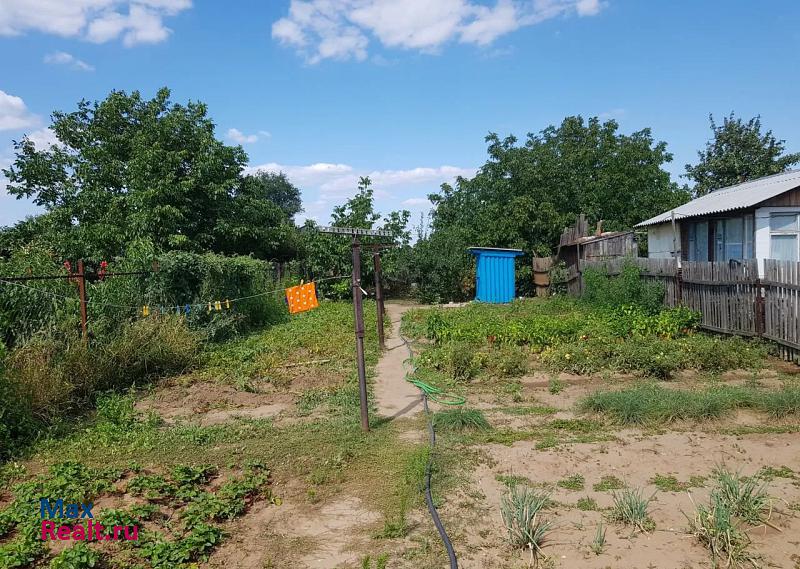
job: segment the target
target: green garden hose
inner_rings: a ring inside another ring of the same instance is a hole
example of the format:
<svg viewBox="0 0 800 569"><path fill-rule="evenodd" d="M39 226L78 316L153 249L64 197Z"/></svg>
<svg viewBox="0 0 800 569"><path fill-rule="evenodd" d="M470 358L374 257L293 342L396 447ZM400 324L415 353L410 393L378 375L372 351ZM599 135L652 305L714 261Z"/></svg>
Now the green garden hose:
<svg viewBox="0 0 800 569"><path fill-rule="evenodd" d="M446 392L440 388L426 383L412 377L406 376L407 381L424 392L428 399L439 404L446 405L457 406L465 404L466 400L464 397L454 394Z"/></svg>
<svg viewBox="0 0 800 569"><path fill-rule="evenodd" d="M448 555L450 569L458 569L457 557L452 543L440 518L433 499L431 485L432 471L436 442L436 438L433 417L427 401L431 400L446 405L462 405L466 402L465 398L457 395L446 393L441 389L411 377L412 372L405 374L405 379L418 388L421 392L424 409L428 419L428 427L430 442L430 452L425 471L425 500L435 526L439 533ZM410 343L401 333L400 338L408 351L413 367L413 353Z"/></svg>

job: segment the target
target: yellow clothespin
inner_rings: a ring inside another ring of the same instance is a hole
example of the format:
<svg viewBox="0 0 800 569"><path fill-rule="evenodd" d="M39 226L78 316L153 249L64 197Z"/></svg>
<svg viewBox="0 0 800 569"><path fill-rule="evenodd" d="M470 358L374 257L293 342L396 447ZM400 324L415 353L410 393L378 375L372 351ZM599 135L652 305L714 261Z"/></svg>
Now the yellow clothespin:
<svg viewBox="0 0 800 569"><path fill-rule="evenodd" d="M221 309L221 303L218 299L216 302L215 300L214 306L216 311L220 311Z"/></svg>
<svg viewBox="0 0 800 569"><path fill-rule="evenodd" d="M142 308L142 316L145 317L149 316L150 312L150 309L148 305L144 305Z"/></svg>
<svg viewBox="0 0 800 569"><path fill-rule="evenodd" d="M209 302L207 307L207 311L210 313L212 310L212 304L213 303Z"/></svg>
<svg viewBox="0 0 800 569"><path fill-rule="evenodd" d="M225 307L226 309L230 309L231 305L231 301L228 299L226 299L225 302Z"/></svg>

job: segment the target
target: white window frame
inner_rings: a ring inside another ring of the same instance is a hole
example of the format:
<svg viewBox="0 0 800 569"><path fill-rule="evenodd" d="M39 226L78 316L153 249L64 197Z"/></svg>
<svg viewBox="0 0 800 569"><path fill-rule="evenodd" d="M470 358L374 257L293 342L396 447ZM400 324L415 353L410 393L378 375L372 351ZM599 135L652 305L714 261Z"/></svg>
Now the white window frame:
<svg viewBox="0 0 800 569"><path fill-rule="evenodd" d="M795 236L795 263L800 259L800 212L795 210L793 211L773 211L769 213L768 227L769 229L769 258L774 258L772 247L772 240L773 236ZM788 216L792 214L795 218L795 225L793 229L783 229L773 230L771 221L775 216Z"/></svg>

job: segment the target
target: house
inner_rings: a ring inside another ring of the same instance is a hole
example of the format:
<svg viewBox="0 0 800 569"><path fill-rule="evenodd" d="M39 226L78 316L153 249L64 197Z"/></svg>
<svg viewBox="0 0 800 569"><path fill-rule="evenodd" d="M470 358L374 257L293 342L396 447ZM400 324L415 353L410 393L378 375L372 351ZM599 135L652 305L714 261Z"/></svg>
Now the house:
<svg viewBox="0 0 800 569"><path fill-rule="evenodd" d="M635 227L647 229L648 258L669 258L677 254L682 261L723 261L745 259L759 259L759 272L763 275L763 259L800 261L800 170L794 170L719 189L640 223Z"/></svg>

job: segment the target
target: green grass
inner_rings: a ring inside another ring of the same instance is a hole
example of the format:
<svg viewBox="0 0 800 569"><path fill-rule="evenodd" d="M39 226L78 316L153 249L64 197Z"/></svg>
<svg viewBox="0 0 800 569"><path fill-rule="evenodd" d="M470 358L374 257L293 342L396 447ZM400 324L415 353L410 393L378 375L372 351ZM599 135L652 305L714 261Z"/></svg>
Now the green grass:
<svg viewBox="0 0 800 569"><path fill-rule="evenodd" d="M521 416L531 415L538 416L543 416L555 414L558 410L557 408L546 406L505 406L493 409L508 415Z"/></svg>
<svg viewBox="0 0 800 569"><path fill-rule="evenodd" d="M736 409L750 408L764 411L775 417L781 417L799 412L800 408L794 406L795 396L800 400L800 388L788 385L779 391L767 391L750 387L723 386L694 391L665 388L657 384L646 383L637 386L617 391L600 391L583 398L578 407L584 411L605 414L622 424L658 425L681 420L707 420L720 418Z"/></svg>
<svg viewBox="0 0 800 569"><path fill-rule="evenodd" d="M101 563L113 566L152 566L164 569L203 560L226 537L222 534L229 520L243 514L242 502L272 499L270 484L257 497L249 497L244 474L253 461L268 466L271 476L305 485L309 500L323 503L337 494L357 495L383 516L384 536L403 536L408 530L408 512L424 505L421 482L428 456L428 445L402 441L392 423L375 421L369 434L361 432L355 364L352 355L352 308L346 303L325 303L320 308L248 337L215 346L203 357L204 367L189 378L257 385L269 381L281 390L310 374L323 385L305 390L300 398L300 416L324 405L325 409L314 418L278 426L268 419L234 419L212 427L183 422L166 426L156 415L143 415L134 409L135 394L101 397L96 416L83 418L63 434L41 441L31 449L28 461L35 476L21 468L5 465L0 472L0 483L11 490L12 504L26 504L24 488L46 488L46 495L88 500L108 495L113 484L125 475L125 486L148 502L175 509L169 526L176 531L155 535L139 535L142 546L134 551L112 552ZM41 541L27 540L7 507L0 511L0 540L9 532L14 539L3 541L0 558L18 559L22 567L32 564L27 558L46 560ZM447 444L438 449L433 476L437 494L445 493L471 458L463 453L456 459ZM377 342L367 306L367 372L377 360ZM332 362L309 369L281 367L286 364L328 358ZM146 513L130 511L94 511L118 519ZM207 484L212 477L230 476L236 480L213 487ZM50 470L65 462L80 465L67 472ZM167 518L151 511L153 525Z"/></svg>
<svg viewBox="0 0 800 569"><path fill-rule="evenodd" d="M550 500L549 494L545 491L539 491L523 486L514 486L502 497L500 506L502 518L507 531L510 544L515 548L526 549L536 558L541 555L546 536L552 526L552 522L542 517L542 511L548 504Z"/></svg>
<svg viewBox="0 0 800 569"><path fill-rule="evenodd" d="M471 430L485 431L492 428L481 410L462 407L454 408L436 412L433 417L434 427L438 430L442 430L460 432Z"/></svg>
<svg viewBox="0 0 800 569"><path fill-rule="evenodd" d="M758 567L758 558L748 551L750 540L746 532L742 530L725 501L718 494L712 493L709 505L698 505L694 517L690 519L690 530L697 540L711 552L713 568L744 567Z"/></svg>
<svg viewBox="0 0 800 569"><path fill-rule="evenodd" d="M597 527L593 541L590 547L591 551L597 555L601 555L604 551L606 540L606 528L601 521Z"/></svg>
<svg viewBox="0 0 800 569"><path fill-rule="evenodd" d="M495 479L500 482L504 485L509 488L519 485L534 486L534 484L528 477L517 475L496 475Z"/></svg>
<svg viewBox="0 0 800 569"><path fill-rule="evenodd" d="M648 509L653 497L645 498L641 489L624 489L613 494L614 504L610 516L612 520L616 521L624 525L631 526L640 531L645 532L651 531L656 527L649 515Z"/></svg>
<svg viewBox="0 0 800 569"><path fill-rule="evenodd" d="M691 476L689 482L680 482L675 476L656 474L650 481L650 483L656 486L661 492L683 492L694 487L703 487L706 478L699 476Z"/></svg>
<svg viewBox="0 0 800 569"><path fill-rule="evenodd" d="M576 502L576 506L579 510L584 511L594 511L598 510L598 504L594 498L587 497L583 497Z"/></svg>
<svg viewBox="0 0 800 569"><path fill-rule="evenodd" d="M583 476L579 474L575 474L564 479L558 481L556 486L566 489L576 491L584 489L585 484L585 480Z"/></svg>
<svg viewBox="0 0 800 569"><path fill-rule="evenodd" d="M740 473L731 471L722 466L715 469L713 474L716 486L712 492L718 497L732 515L752 525L757 525L768 519L772 508L771 499L768 493L768 483L756 477L743 477Z"/></svg>
<svg viewBox="0 0 800 569"><path fill-rule="evenodd" d="M603 492L622 489L626 486L623 481L616 477L612 475L606 475L601 478L600 482L594 484L592 489L596 492Z"/></svg>

